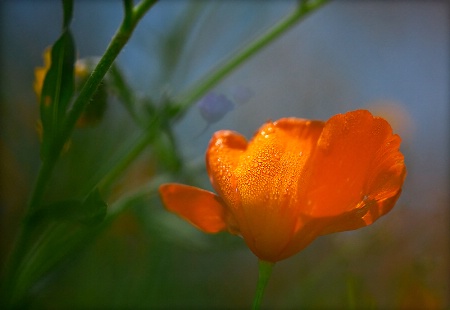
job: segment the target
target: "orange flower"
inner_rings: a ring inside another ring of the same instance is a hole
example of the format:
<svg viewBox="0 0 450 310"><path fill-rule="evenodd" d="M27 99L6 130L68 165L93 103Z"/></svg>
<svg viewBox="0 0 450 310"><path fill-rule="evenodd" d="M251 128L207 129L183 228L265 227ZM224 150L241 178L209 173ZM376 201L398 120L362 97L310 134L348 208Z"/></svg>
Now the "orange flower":
<svg viewBox="0 0 450 310"><path fill-rule="evenodd" d="M392 209L399 196L406 173L404 158L399 149L401 138L397 135L393 135L391 127L384 119L373 116L363 109L334 116L326 122L291 118L286 118L264 124L250 142L236 132L224 130L216 132L212 138L206 153L206 163L211 182L218 195L198 188L179 184L163 184L159 189L163 201L168 210L176 213L204 232L213 233L225 230L242 236L253 253L263 261L276 262L294 255L312 242L318 236L341 231L352 230L369 225Z"/></svg>

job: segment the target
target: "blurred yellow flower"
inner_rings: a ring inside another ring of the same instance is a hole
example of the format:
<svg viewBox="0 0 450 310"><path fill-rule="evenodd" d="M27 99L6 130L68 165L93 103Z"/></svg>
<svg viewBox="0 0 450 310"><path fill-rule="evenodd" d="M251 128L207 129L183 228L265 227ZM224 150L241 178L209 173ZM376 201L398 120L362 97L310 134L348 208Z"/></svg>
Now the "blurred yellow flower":
<svg viewBox="0 0 450 310"><path fill-rule="evenodd" d="M41 93L44 82L45 77L51 65L51 48L49 47L45 49L43 56L44 62L44 66L40 67L36 67L34 71L35 78L33 86L34 90L35 93L38 99L38 101L40 101Z"/></svg>
<svg viewBox="0 0 450 310"><path fill-rule="evenodd" d="M99 86L77 122L77 127L82 127L96 124L103 116L106 109L107 101L107 91L104 83L99 85ZM46 75L51 65L51 48L49 47L45 49L43 56L44 62L44 66L40 67L36 67L34 72L35 76L33 87L39 103L40 102L42 89ZM90 62L83 59L75 61L74 70L76 88L79 92L88 78L92 69ZM42 135L42 124L38 124L38 132Z"/></svg>

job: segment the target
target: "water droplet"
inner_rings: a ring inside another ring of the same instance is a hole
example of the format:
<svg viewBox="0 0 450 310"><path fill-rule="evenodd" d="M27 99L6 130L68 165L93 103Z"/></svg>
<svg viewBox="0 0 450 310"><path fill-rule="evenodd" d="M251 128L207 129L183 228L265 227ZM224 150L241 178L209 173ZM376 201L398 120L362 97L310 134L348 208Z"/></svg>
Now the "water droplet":
<svg viewBox="0 0 450 310"><path fill-rule="evenodd" d="M302 150L301 152L300 150L299 156L302 156L303 154Z"/></svg>
<svg viewBox="0 0 450 310"><path fill-rule="evenodd" d="M329 134L325 134L320 137L318 141L318 146L324 151L328 151L330 147L331 141L331 135Z"/></svg>

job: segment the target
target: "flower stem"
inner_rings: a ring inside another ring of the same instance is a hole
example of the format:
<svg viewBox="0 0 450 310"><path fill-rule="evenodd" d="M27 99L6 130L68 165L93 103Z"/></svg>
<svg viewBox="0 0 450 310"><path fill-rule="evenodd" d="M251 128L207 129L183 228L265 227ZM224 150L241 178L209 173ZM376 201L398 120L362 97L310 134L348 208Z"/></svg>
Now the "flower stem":
<svg viewBox="0 0 450 310"><path fill-rule="evenodd" d="M301 1L295 11L279 22L258 38L247 45L239 52L231 58L227 60L210 74L208 74L206 78L202 79L185 94L179 96L181 105L183 110L188 108L191 104L201 98L205 93L219 82L245 61L251 57L278 38L293 26L303 19L309 14L316 10L329 1L330 0L317 0L312 3L308 3L308 1Z"/></svg>
<svg viewBox="0 0 450 310"><path fill-rule="evenodd" d="M63 128L58 135L58 139L52 143L52 152L53 156L45 157L39 169L38 176L25 212L25 216L30 213L41 204L43 196L60 153L65 143L73 131L76 122L114 61L129 39L139 21L144 15L158 0L143 0L131 10L130 5L132 1L125 1L125 16L123 22L114 36L103 56L87 81L66 117ZM21 298L25 292L16 287L16 274L18 274L18 269L27 250L26 245L30 239L31 229L28 223L26 222L21 226L18 237L8 261L8 266L5 277L2 282L1 293L5 294L3 302L7 305L14 307L13 303Z"/></svg>
<svg viewBox="0 0 450 310"><path fill-rule="evenodd" d="M117 178L141 153L149 144L154 138L155 134L147 132L145 132L137 139L128 152L121 157L110 170L106 173L98 184L95 184L102 190L109 190L112 184Z"/></svg>
<svg viewBox="0 0 450 310"><path fill-rule="evenodd" d="M79 117L90 100L109 69L131 36L135 28L139 21L144 15L158 0L143 0L131 10L127 4L132 2L125 2L125 14L124 19L118 30L111 41L104 54L88 79L80 93L73 104L72 108L68 113L61 132L52 147L54 156L45 159L41 165L37 180L30 200L28 204L28 211L30 211L41 203L42 197L50 177L52 171L56 163L60 153L64 145L71 134Z"/></svg>
<svg viewBox="0 0 450 310"><path fill-rule="evenodd" d="M96 67L93 71L83 87L79 95L75 101L72 108L67 117L64 128L62 133L61 142L64 143L70 135L78 119L107 72L131 36L136 25L143 16L156 2L156 0L142 0L131 12L129 7L125 4L125 11L126 11L124 20L111 41L107 49Z"/></svg>
<svg viewBox="0 0 450 310"><path fill-rule="evenodd" d="M264 293L264 292L273 269L274 263L268 262L261 260L259 260L259 274L256 292L255 295L252 307L253 310L256 310L260 308L261 303Z"/></svg>

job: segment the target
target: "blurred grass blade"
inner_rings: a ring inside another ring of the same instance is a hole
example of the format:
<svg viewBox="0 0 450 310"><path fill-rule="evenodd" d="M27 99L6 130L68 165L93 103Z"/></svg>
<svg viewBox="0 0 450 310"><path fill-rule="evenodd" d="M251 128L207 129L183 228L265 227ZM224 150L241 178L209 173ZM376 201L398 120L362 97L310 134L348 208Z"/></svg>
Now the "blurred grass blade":
<svg viewBox="0 0 450 310"><path fill-rule="evenodd" d="M13 281L14 286L12 291L14 295L10 297L13 305L20 306L20 300L25 300L24 298L31 287L50 272L54 267L90 244L94 239L106 226L102 224L107 212L107 206L100 196L98 190L94 190L84 201L74 200L69 200L57 202L37 209L28 219L28 223L32 228L33 234L27 246L27 251L20 263L15 279Z"/></svg>
<svg viewBox="0 0 450 310"><path fill-rule="evenodd" d="M110 69L109 74L110 86L120 101L125 107L133 119L135 121L139 124L141 121L138 114L136 110L136 104L137 100L134 95L132 90L126 81L121 71L116 64L113 64Z"/></svg>
<svg viewBox="0 0 450 310"><path fill-rule="evenodd" d="M41 233L37 236L34 236L34 241L28 245L28 251L21 261L13 281L13 286L9 298L12 306L22 307L21 302L26 301L27 295L31 288L48 275L55 267L66 259L77 253L91 243L101 230L101 225L94 225L88 226L80 223L67 221L50 221L39 225L34 231Z"/></svg>
<svg viewBox="0 0 450 310"><path fill-rule="evenodd" d="M107 213L107 204L102 198L99 193L98 189L93 190L83 202L81 206L78 220L82 223L89 225L95 225L101 223L104 219Z"/></svg>
<svg viewBox="0 0 450 310"><path fill-rule="evenodd" d="M102 199L97 189L94 189L84 201L72 199L65 200L56 202L42 206L33 211L27 220L30 225L36 226L53 221L70 222L91 225L98 224L105 218L107 210L107 204Z"/></svg>

